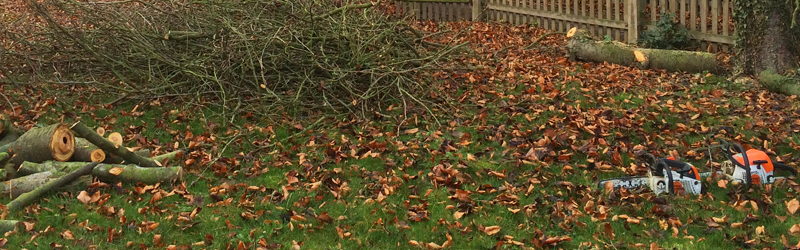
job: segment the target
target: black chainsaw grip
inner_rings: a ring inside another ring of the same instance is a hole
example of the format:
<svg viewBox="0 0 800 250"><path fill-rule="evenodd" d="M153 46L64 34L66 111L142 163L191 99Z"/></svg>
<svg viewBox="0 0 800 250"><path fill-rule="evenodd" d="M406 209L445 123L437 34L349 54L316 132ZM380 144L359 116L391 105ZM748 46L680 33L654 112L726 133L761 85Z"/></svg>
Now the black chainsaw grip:
<svg viewBox="0 0 800 250"><path fill-rule="evenodd" d="M723 150L725 154L734 165L743 168L746 172L745 179L745 191L749 190L750 186L752 183L752 179L749 166L750 162L748 158L746 153L741 145L737 143L730 143L725 140L721 140L722 144L724 144ZM730 151L730 146L733 145L738 152L742 154L743 163L739 163L733 156L733 155Z"/></svg>
<svg viewBox="0 0 800 250"><path fill-rule="evenodd" d="M671 194L675 194L674 185L674 180L672 175L672 171L670 167L667 163L666 160L668 159L660 158L662 159L658 159L658 161L657 165L660 165L659 169L662 171L666 171L667 178L668 192Z"/></svg>

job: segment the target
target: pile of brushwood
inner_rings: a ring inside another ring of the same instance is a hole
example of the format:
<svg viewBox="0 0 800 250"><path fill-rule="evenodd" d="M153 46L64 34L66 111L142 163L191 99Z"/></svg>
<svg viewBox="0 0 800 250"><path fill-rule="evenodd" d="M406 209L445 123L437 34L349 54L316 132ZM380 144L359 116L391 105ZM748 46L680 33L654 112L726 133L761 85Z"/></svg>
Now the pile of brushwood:
<svg viewBox="0 0 800 250"><path fill-rule="evenodd" d="M441 70L448 58L466 52L464 44L441 44L424 41L427 35L410 27L407 18L388 15L379 8L381 1L357 0L234 0L100 1L26 0L28 6L46 26L46 31L33 34L4 33L15 42L6 53L5 64L15 63L12 72L34 74L48 78L54 75L61 77L60 82L88 82L98 89L113 93L118 91L120 99L161 97L165 96L214 97L229 113L245 107L272 108L301 107L305 110L323 110L359 114L365 109L378 108L389 103L405 103L423 110L439 103L429 97L433 82L420 77L420 73L430 70Z"/></svg>
<svg viewBox="0 0 800 250"><path fill-rule="evenodd" d="M151 157L149 149L134 151L122 145L122 136L118 133L110 133L108 138L101 136L106 132L101 128L94 130L79 122L69 125L58 123L43 127L35 127L23 133L12 125L12 122L0 116L0 166L4 167L0 172L0 176L5 182L0 185L0 194L15 198L4 206L4 212L0 221L0 233L18 229L19 223L14 220L6 220L5 215L14 215L49 192L67 189L81 183L89 183L95 178L103 182L115 184L120 183L143 184L168 183L180 181L183 177L183 169L178 166L168 166L169 161L184 154L179 150Z"/></svg>

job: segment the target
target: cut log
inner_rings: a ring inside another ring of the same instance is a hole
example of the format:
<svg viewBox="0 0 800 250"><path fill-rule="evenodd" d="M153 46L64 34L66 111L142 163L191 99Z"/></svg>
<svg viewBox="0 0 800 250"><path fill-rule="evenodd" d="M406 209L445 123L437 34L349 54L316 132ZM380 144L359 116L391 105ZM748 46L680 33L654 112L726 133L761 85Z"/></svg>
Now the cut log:
<svg viewBox="0 0 800 250"><path fill-rule="evenodd" d="M573 28L568 33L567 47L568 55L572 60L576 60L601 63L606 62L626 66L634 66L636 62L633 53L633 47L627 45L619 42L611 41L597 41L589 35L587 31L581 29Z"/></svg>
<svg viewBox="0 0 800 250"><path fill-rule="evenodd" d="M699 52L676 50L646 49L635 49L633 52L637 61L637 67L644 69L664 69L671 72L680 72L699 73L703 72L720 73L724 72L724 70L717 61L715 54L703 52Z"/></svg>
<svg viewBox="0 0 800 250"><path fill-rule="evenodd" d="M643 69L662 69L673 72L680 72L699 73L704 72L719 73L723 73L724 69L717 60L715 55L710 53L675 50L647 49L638 48L614 41L599 41L593 38L584 30L573 28L568 33L567 47L569 59L600 63L605 62L626 66L633 66Z"/></svg>
<svg viewBox="0 0 800 250"><path fill-rule="evenodd" d="M95 130L98 135L102 137L105 135L105 129L102 127L97 127L96 130Z"/></svg>
<svg viewBox="0 0 800 250"><path fill-rule="evenodd" d="M0 188L0 196L15 198L22 194L29 192L59 177L52 172L47 171L47 172L36 173L13 179L4 182ZM63 187L60 187L59 190L64 191L71 187L76 187L82 183L89 186L93 178L89 176L81 176L75 181Z"/></svg>
<svg viewBox="0 0 800 250"><path fill-rule="evenodd" d="M83 124L79 122L72 125L72 130L80 137L84 138L104 151L108 154L109 153L116 155L120 157L127 162L144 167L159 167L160 163L148 158L140 156L129 150L125 147L117 147L111 142L98 135L97 133Z"/></svg>
<svg viewBox="0 0 800 250"><path fill-rule="evenodd" d="M49 181L45 184L29 192L23 194L13 200L6 205L8 213L13 215L22 210L26 206L36 201L40 197L49 192L66 185L76 180L81 176L90 174L92 171L99 163L95 162L83 166L75 171L65 175L57 179Z"/></svg>
<svg viewBox="0 0 800 250"><path fill-rule="evenodd" d="M123 138L121 134L117 132L112 132L108 137L108 141L112 142L113 143L115 147L119 147L124 144Z"/></svg>
<svg viewBox="0 0 800 250"><path fill-rule="evenodd" d="M18 221L14 220L0 220L0 235L5 235L6 232L10 232L13 231L18 232L24 229L24 225Z"/></svg>
<svg viewBox="0 0 800 250"><path fill-rule="evenodd" d="M85 139L81 138L75 138L75 151L70 161L77 162L103 162L106 158L105 152L96 146Z"/></svg>
<svg viewBox="0 0 800 250"><path fill-rule="evenodd" d="M99 164L92 170L91 174L102 181L112 183L122 182L134 184L140 182L148 184L154 184L160 182L172 182L178 180L182 180L184 172L181 167L171 167L143 168L136 165L108 164ZM39 173L50 172L56 177L74 171L87 163L75 162L59 162L50 161L42 163L24 162L19 170Z"/></svg>
<svg viewBox="0 0 800 250"><path fill-rule="evenodd" d="M33 128L22 135L10 145L10 151L15 155L11 158L16 168L25 161L34 162L42 162L51 160L62 161L66 161L70 159L74 152L75 148L75 142L73 134L69 127L63 124L54 124L49 126L40 128Z"/></svg>

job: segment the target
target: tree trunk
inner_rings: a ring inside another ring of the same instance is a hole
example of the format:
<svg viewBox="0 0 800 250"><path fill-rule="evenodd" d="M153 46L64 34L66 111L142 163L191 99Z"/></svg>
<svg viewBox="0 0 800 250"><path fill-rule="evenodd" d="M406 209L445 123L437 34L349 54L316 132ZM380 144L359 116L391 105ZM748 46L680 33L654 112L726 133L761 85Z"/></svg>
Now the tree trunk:
<svg viewBox="0 0 800 250"><path fill-rule="evenodd" d="M737 71L742 74L755 76L763 86L772 91L792 95L800 95L800 83L797 77L788 77L787 74L800 68L800 58L800 25L791 26L792 11L794 10L793 2L770 0L751 0L747 1L734 1L734 20L736 33L737 63Z"/></svg>

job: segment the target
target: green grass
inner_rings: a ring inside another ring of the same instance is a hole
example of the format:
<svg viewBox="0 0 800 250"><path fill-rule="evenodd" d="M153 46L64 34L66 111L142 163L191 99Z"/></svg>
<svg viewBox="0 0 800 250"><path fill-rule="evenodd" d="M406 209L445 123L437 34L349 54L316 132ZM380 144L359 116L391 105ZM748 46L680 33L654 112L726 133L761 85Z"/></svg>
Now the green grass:
<svg viewBox="0 0 800 250"><path fill-rule="evenodd" d="M619 192L609 194L596 187L596 180L626 175L619 169L628 168L633 161L628 153L637 145L664 155L672 149L684 154L710 135L696 131L702 127L731 126L754 147L763 146L763 133L778 154L795 153L798 134L780 135L788 130L757 121L769 121L770 114L749 109L759 104L745 88L714 77L701 84L691 83L688 92L678 91L653 99L654 88L666 93L665 87L614 88L600 93L577 81L553 82L564 95L552 99L536 85L535 98L525 92L530 85L496 86L502 97L489 95L485 98L486 118L480 118L478 105L467 97L461 112L451 117L440 117L442 126L422 115L398 127L392 118L336 127L348 117L334 117L309 130L296 130L295 123L307 128L316 120L290 120L278 124L260 118L225 117L219 108L186 108L177 104L122 103L111 108L77 112L72 108L76 100L60 99L59 104L48 107L35 122L42 125L56 122L65 111L76 112L88 126L102 125L120 132L137 133L157 146L188 146L187 133L215 137L215 141L192 150L204 157L219 158L230 171L216 174L219 168L197 163L185 167L190 171L182 185L161 184L160 190L177 193L152 203L153 193L136 194L136 185L86 187L54 193L22 213L7 216L35 223L32 231L7 235L8 246L37 249L56 244L81 249L93 246L100 249L161 248L172 245L211 249L235 248L241 243L254 250L260 241L291 250L294 241L305 249L420 249L431 243L442 245L452 237L452 249L491 249L501 241L501 249L516 249L512 240L533 248L539 232L548 237L569 236L572 240L558 243L552 248L575 249L614 249L647 248L652 242L665 249L730 249L750 247L781 247L780 238L785 234L790 244L800 240L787 231L800 220L788 212L784 202L798 197L787 185L775 185L771 192L753 191L749 196L772 204L755 210L748 204L741 211L731 206L730 190L718 187L716 181L703 181L708 193L700 197L661 195L668 218L654 212L650 192L631 194L621 201ZM84 189L110 195L105 204L83 204L76 199L79 192ZM702 99L720 106L713 115L704 108L699 119L679 106L689 102L699 107ZM590 160L610 164L612 151L619 151L622 161L607 172L589 168ZM188 195L202 198L201 210L187 223L177 218L196 209ZM538 160L524 158L530 148L548 148L554 152ZM689 160L704 172L710 170L705 158ZM575 149L590 141L597 155ZM115 98L102 96L84 101L105 104ZM299 183L288 185L288 172L296 170ZM458 192L469 191L469 203L452 197ZM499 232L489 235L479 229L499 225ZM709 221L727 216L727 221L711 228ZM748 245L743 242L760 236L767 241ZM799 107L793 103L783 114L790 117ZM602 233L607 222L615 234L612 238ZM137 105L140 116L122 115L121 111L130 112ZM710 91L727 90L723 97L711 97ZM402 109L385 112L390 117L400 117ZM257 158L261 168L257 174L250 174ZM151 230L144 230L143 222L159 223ZM249 127L266 128L271 126L274 132L245 129ZM468 145L459 145L463 134L469 134ZM767 235L756 236L756 228L763 226ZM568 161L557 160L561 154L572 154ZM601 204L607 213L604 220L598 212ZM457 220L456 210L470 211ZM438 152L446 140L452 148ZM228 185L226 193L210 191ZM670 219L681 223L662 228ZM156 245L153 238L160 234L162 244ZM753 129L742 129L747 122L753 123ZM112 206L117 214L103 214ZM621 217L641 218L629 223ZM215 203L232 198L230 205ZM683 113L667 107L669 101ZM263 149L253 143L271 143ZM68 229L74 238L62 236ZM109 229L117 236L109 240ZM758 220L744 220L750 214ZM449 173L436 176L443 168ZM586 72L568 73L578 77ZM414 217L412 211L427 216ZM735 229L733 223L746 222ZM404 132L418 127L417 133ZM691 129L680 129L678 122ZM31 108L34 103L19 103ZM507 94L516 95L516 103Z"/></svg>

